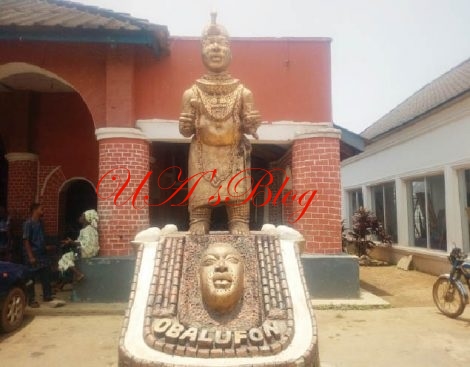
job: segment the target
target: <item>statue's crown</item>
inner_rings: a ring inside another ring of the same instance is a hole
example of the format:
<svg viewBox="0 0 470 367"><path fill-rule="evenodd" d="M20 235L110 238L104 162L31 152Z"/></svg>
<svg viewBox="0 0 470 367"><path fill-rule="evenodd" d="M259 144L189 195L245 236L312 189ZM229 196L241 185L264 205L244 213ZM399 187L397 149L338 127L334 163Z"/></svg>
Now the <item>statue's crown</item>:
<svg viewBox="0 0 470 367"><path fill-rule="evenodd" d="M229 35L226 29L221 25L216 23L217 13L215 12L211 12L211 21L204 29L202 33L202 42L203 42L211 36L221 36L225 38L229 41Z"/></svg>

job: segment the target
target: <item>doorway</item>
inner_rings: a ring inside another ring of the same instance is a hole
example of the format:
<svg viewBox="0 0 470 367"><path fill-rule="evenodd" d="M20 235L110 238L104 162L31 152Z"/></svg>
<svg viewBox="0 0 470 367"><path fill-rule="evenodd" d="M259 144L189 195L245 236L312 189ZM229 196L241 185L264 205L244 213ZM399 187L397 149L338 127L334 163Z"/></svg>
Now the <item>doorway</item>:
<svg viewBox="0 0 470 367"><path fill-rule="evenodd" d="M94 187L88 180L82 179L73 179L68 181L67 181L60 191L59 198L59 234L60 238L77 238L80 230L80 225L77 220L84 211L97 208L97 195Z"/></svg>

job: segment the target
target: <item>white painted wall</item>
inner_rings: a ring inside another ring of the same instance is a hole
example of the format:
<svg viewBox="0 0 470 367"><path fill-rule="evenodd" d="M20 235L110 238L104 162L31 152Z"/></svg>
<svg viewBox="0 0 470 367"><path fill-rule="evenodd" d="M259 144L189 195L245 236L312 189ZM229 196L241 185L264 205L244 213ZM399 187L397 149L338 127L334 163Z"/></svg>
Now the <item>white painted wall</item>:
<svg viewBox="0 0 470 367"><path fill-rule="evenodd" d="M401 130L367 146L364 152L343 162L341 170L344 203L343 208L343 218L348 218L349 214L347 195L348 190L362 187L366 198L370 196L370 186L385 182L395 181L397 193L398 231L400 245L407 246L409 241L408 218L408 209L405 202L407 197L406 181L412 178L437 173L445 174L446 194L446 213L448 249L452 243L462 244L463 238L461 220L462 209L460 204L458 171L464 168L470 168L470 95L466 97Z"/></svg>

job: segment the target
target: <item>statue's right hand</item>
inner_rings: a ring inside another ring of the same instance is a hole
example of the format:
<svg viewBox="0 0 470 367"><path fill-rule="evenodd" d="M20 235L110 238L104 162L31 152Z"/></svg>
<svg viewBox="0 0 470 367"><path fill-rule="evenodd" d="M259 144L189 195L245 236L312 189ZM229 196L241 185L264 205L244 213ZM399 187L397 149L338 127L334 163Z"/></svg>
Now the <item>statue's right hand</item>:
<svg viewBox="0 0 470 367"><path fill-rule="evenodd" d="M186 137L189 137L195 133L195 115L196 114L192 113L183 112L180 116L179 121L179 129L182 135Z"/></svg>

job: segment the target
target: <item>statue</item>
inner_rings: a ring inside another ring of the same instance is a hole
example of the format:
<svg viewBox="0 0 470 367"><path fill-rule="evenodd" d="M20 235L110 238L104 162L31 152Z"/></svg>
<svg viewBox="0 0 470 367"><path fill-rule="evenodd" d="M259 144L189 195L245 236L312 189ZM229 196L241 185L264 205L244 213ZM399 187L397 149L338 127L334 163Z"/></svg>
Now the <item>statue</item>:
<svg viewBox="0 0 470 367"><path fill-rule="evenodd" d="M293 230L267 225L260 231L249 232L249 200L252 188L249 173L251 147L246 134L257 138L256 131L260 124L260 115L255 109L251 92L227 73L231 57L228 33L218 24L214 13L211 21L202 34L202 60L208 72L183 94L183 105L179 123L180 132L186 137L192 137L189 152L189 197L190 233L178 232L174 225L144 230L136 236L137 250L136 271L119 347L119 365L156 367L231 366L320 366L315 319L303 276L298 247L304 240L300 234ZM230 234L223 232L209 234L212 207L224 204L227 211Z"/></svg>
<svg viewBox="0 0 470 367"><path fill-rule="evenodd" d="M206 307L220 314L224 314L230 312L240 300L244 289L244 263L241 255L230 243L215 243L210 245L202 255L199 274L202 299Z"/></svg>
<svg viewBox="0 0 470 367"><path fill-rule="evenodd" d="M216 23L216 13L211 13L212 21L204 30L202 36L202 60L207 70L207 74L197 80L193 86L184 92L182 100L182 110L179 121L179 131L185 137L193 137L190 146L188 168L190 178L200 172L217 170L215 177L204 176L199 182L189 182L189 189L196 186L189 200L190 226L190 233L196 235L208 234L210 227L210 221L213 207L208 200L212 197L221 197L227 211L230 233L237 235L245 235L249 233L249 202L242 204L251 189L249 180L242 180L234 193L228 184L231 178L236 174L250 168L251 145L244 134L248 134L258 138L256 131L261 121L259 113L254 109L253 93L226 72L231 60L230 40L225 28Z"/></svg>

